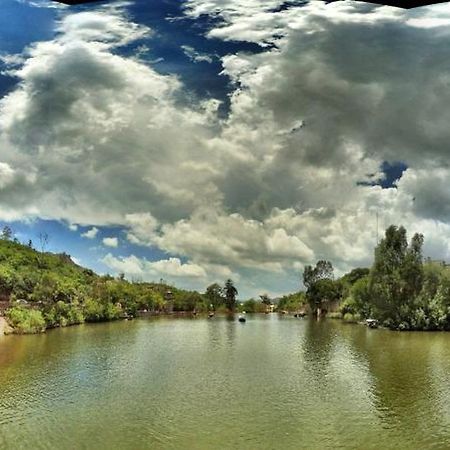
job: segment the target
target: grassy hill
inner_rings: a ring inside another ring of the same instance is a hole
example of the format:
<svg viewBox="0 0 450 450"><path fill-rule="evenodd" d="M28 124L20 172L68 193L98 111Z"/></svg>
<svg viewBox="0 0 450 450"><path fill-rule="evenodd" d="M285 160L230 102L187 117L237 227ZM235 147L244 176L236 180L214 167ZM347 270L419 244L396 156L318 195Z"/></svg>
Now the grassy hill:
<svg viewBox="0 0 450 450"><path fill-rule="evenodd" d="M92 271L75 264L67 254L57 254L40 252L30 247L8 239L0 239L0 300L6 308L6 318L16 333L31 333L43 331L47 328L81 323L85 321L98 321L111 320L135 315L138 310L159 311L171 310L178 311L202 311L207 309L208 303L202 294L183 290L165 284L155 283L131 283L121 277L99 276Z"/></svg>

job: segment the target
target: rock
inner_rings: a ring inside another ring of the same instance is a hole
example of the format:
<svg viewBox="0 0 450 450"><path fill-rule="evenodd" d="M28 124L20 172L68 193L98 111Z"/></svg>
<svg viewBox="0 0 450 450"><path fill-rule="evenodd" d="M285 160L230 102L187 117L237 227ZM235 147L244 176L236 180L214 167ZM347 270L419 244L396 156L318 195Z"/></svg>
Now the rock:
<svg viewBox="0 0 450 450"><path fill-rule="evenodd" d="M14 331L13 330L9 325L4 317L0 317L0 336L1 336L5 334L10 334Z"/></svg>

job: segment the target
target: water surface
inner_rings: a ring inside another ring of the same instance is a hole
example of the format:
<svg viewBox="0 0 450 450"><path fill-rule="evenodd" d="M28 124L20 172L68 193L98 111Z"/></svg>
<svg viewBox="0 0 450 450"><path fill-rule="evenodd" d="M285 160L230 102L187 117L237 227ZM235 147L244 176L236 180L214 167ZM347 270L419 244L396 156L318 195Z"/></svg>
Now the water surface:
<svg viewBox="0 0 450 450"><path fill-rule="evenodd" d="M51 331L39 336L10 336L0 338L0 449L337 449L450 449L450 333L403 333L368 329L331 320L319 322L289 317L254 315L244 324L224 318L204 319L156 319L81 326Z"/></svg>

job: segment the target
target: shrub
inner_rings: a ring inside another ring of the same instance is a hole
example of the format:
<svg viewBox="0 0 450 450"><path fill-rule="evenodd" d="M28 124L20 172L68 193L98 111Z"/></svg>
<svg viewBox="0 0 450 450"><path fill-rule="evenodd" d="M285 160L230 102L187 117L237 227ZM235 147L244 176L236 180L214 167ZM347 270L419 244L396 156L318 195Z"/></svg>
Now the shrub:
<svg viewBox="0 0 450 450"><path fill-rule="evenodd" d="M13 329L14 333L21 334L30 334L44 332L46 327L46 323L43 316L41 312L37 310L24 308L19 306L11 308L7 311L7 318L9 322Z"/></svg>
<svg viewBox="0 0 450 450"><path fill-rule="evenodd" d="M99 303L98 302L91 299L87 299L84 305L84 314L86 321L93 322L99 321L103 320L103 306Z"/></svg>
<svg viewBox="0 0 450 450"><path fill-rule="evenodd" d="M58 302L45 312L44 316L48 326L50 327L54 327L58 326L62 327L70 325L79 324L84 322L84 316L82 311L80 307L77 302L72 303L66 303L62 301L58 301Z"/></svg>
<svg viewBox="0 0 450 450"><path fill-rule="evenodd" d="M342 319L343 317L342 313L340 312L329 312L326 317L332 319Z"/></svg>
<svg viewBox="0 0 450 450"><path fill-rule="evenodd" d="M360 314L356 313L357 314L347 313L343 316L343 320L350 323L356 323L360 321L361 319L361 318Z"/></svg>

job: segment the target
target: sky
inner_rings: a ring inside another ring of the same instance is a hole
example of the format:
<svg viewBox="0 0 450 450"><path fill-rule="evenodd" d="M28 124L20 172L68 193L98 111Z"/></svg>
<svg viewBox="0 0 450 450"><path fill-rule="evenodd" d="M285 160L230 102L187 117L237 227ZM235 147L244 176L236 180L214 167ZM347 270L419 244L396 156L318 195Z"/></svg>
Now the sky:
<svg viewBox="0 0 450 450"><path fill-rule="evenodd" d="M354 1L210 0L107 0L73 7L44 0L1 0L0 5L0 226L9 225L19 240L39 246L39 233L49 234L47 250L70 253L75 261L100 273L124 274L131 280L165 281L185 288L203 291L209 284L233 278L242 299L264 293L274 296L299 290L304 266L325 258L333 263L336 275L371 264L377 237L389 224L404 225L410 234L421 231L425 237L424 254L434 259L450 260L450 3L406 10Z"/></svg>

